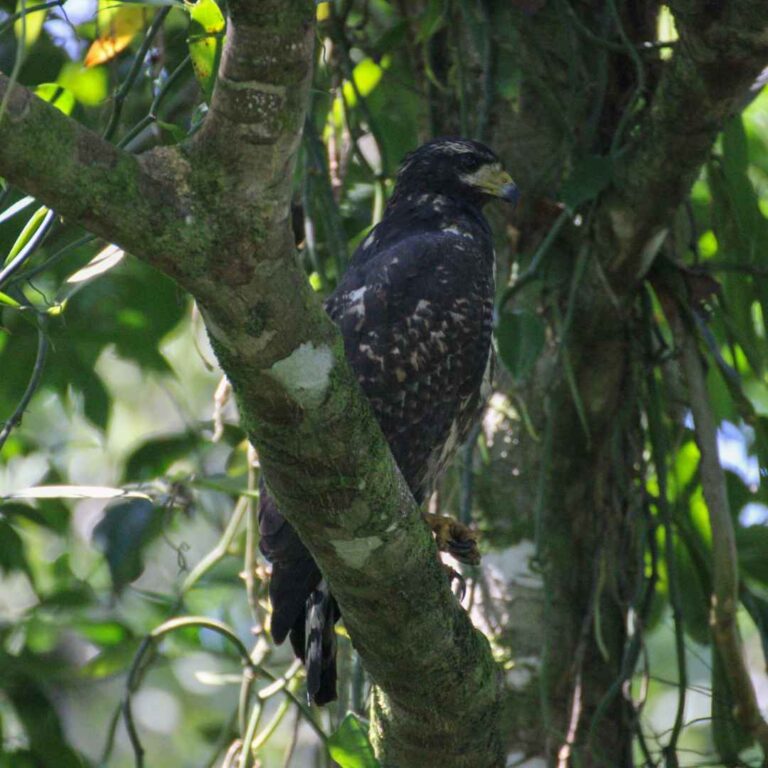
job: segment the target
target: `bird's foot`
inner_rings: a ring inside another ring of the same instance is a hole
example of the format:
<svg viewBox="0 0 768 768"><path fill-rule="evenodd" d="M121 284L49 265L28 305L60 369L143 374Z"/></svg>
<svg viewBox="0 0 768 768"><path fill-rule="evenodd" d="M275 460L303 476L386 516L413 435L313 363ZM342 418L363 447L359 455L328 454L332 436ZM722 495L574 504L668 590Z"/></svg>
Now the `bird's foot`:
<svg viewBox="0 0 768 768"><path fill-rule="evenodd" d="M469 565L477 565L480 561L480 555L477 543L478 534L467 526L451 517L437 514L427 513L423 517L435 535L438 550L447 552L460 562Z"/></svg>

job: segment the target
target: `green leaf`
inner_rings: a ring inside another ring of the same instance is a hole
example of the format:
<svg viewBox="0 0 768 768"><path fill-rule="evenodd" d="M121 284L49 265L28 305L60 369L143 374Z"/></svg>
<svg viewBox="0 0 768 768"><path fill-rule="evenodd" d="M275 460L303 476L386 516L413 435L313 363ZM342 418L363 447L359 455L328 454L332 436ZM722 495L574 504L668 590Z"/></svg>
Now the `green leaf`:
<svg viewBox="0 0 768 768"><path fill-rule="evenodd" d="M94 656L79 669L79 673L84 677L94 679L101 679L123 673L128 669L137 651L141 641L137 638L130 638L100 652Z"/></svg>
<svg viewBox="0 0 768 768"><path fill-rule="evenodd" d="M379 83L390 62L390 56L384 56L379 63L370 58L363 59L355 66L352 73L354 85L350 82L345 82L343 86L345 100L349 108L357 104L357 92L365 98L374 90Z"/></svg>
<svg viewBox="0 0 768 768"><path fill-rule="evenodd" d="M0 303L4 304L17 309L21 307L21 304L13 298L2 292L0 292Z"/></svg>
<svg viewBox="0 0 768 768"><path fill-rule="evenodd" d="M0 519L0 572L7 574L13 571L28 571L28 565L24 553L23 543L18 533L6 520Z"/></svg>
<svg viewBox="0 0 768 768"><path fill-rule="evenodd" d="M93 537L94 542L105 555L108 563L114 591L118 594L128 584L138 578L144 570L144 550L162 531L163 511L144 498L134 498L114 503L106 509L104 517L94 530Z"/></svg>
<svg viewBox="0 0 768 768"><path fill-rule="evenodd" d="M354 713L348 713L336 731L328 739L327 744L330 757L342 768L378 768L380 764L375 756L367 734L368 729Z"/></svg>
<svg viewBox="0 0 768 768"><path fill-rule="evenodd" d="M108 75L106 67L101 66L84 69L78 62L67 62L62 68L57 78L58 83L69 90L78 101L85 106L95 106L104 101L108 92Z"/></svg>
<svg viewBox="0 0 768 768"><path fill-rule="evenodd" d="M760 525L737 528L735 533L739 564L744 573L763 584L768 586L768 526Z"/></svg>
<svg viewBox="0 0 768 768"><path fill-rule="evenodd" d="M59 84L55 83L44 83L39 85L34 89L34 93L43 100L48 102L66 115L70 115L74 108L75 104L75 98L73 93Z"/></svg>
<svg viewBox="0 0 768 768"><path fill-rule="evenodd" d="M49 9L46 8L30 12L29 8L42 4L36 0L18 0L15 12L20 13L24 12L24 16L14 22L14 30L17 40L21 41L23 36L23 44L27 50L37 41L41 32Z"/></svg>
<svg viewBox="0 0 768 768"><path fill-rule="evenodd" d="M35 680L28 676L17 675L10 680L4 682L4 689L14 708L27 736L30 752L35 757L34 766L57 766L57 768L82 768L83 762L67 744L57 711L43 689Z"/></svg>
<svg viewBox="0 0 768 768"><path fill-rule="evenodd" d="M82 636L93 643L100 646L116 646L132 636L132 633L126 625L114 620L95 621L91 620L82 620L74 623L73 628Z"/></svg>
<svg viewBox="0 0 768 768"><path fill-rule="evenodd" d="M225 20L218 6L214 0L198 0L194 3L184 3L190 15L190 22L188 44L194 72L203 91L206 101L210 102L216 78L222 47L223 35L225 27Z"/></svg>
<svg viewBox="0 0 768 768"><path fill-rule="evenodd" d="M561 200L571 211L583 203L596 198L612 181L612 166L610 158L605 156L588 156L577 163L567 180L563 183L561 191Z"/></svg>
<svg viewBox="0 0 768 768"><path fill-rule="evenodd" d="M44 206L37 209L30 218L22 230L8 254L5 260L5 264L10 263L27 244L39 229L48 211L47 207Z"/></svg>
<svg viewBox="0 0 768 768"><path fill-rule="evenodd" d="M501 314L496 329L499 355L502 361L516 379L522 379L530 372L544 347L546 338L546 332L544 323L538 316L527 310L512 310Z"/></svg>
<svg viewBox="0 0 768 768"><path fill-rule="evenodd" d="M200 436L191 432L185 434L161 437L147 441L134 451L128 459L126 465L124 479L128 481L146 480L155 478L164 475L173 463L189 455L201 442Z"/></svg>

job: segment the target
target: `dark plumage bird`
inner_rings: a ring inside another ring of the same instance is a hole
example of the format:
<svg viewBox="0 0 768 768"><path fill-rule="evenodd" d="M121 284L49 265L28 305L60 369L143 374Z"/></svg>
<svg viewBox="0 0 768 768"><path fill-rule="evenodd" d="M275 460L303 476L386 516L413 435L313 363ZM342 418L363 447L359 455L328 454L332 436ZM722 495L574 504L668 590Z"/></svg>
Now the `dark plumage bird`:
<svg viewBox="0 0 768 768"><path fill-rule="evenodd" d="M342 333L348 359L371 405L395 459L416 500L421 502L479 415L484 398L483 382L490 379L494 286L494 254L490 229L481 207L493 197L515 202L519 192L491 149L472 140L449 138L430 141L405 157L383 218L356 250L349 268L325 308ZM320 705L336 698L335 623L340 614L311 555L278 510L272 498L263 491L259 511L262 553L273 563L270 592L272 606L271 633L278 644L289 634L294 651L306 663L308 697ZM436 534L439 547L470 563L479 560L473 535L456 521L440 516L425 516Z"/></svg>

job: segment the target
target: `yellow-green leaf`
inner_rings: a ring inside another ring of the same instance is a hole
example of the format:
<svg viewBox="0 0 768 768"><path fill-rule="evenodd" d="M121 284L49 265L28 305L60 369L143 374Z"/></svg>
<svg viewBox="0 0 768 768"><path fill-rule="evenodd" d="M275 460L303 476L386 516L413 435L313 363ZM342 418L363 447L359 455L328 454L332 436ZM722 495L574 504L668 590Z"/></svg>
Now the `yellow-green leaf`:
<svg viewBox="0 0 768 768"><path fill-rule="evenodd" d="M19 253L39 229L45 216L48 211L47 207L44 206L37 209L28 221L14 243L5 260L5 264L10 263Z"/></svg>
<svg viewBox="0 0 768 768"><path fill-rule="evenodd" d="M107 95L108 81L106 69L102 67L86 69L74 62L68 62L63 66L57 79L58 83L72 92L77 101L86 106L95 106L101 103Z"/></svg>
<svg viewBox="0 0 768 768"><path fill-rule="evenodd" d="M5 304L14 308L20 308L21 304L13 298L2 292L0 292L0 303Z"/></svg>
<svg viewBox="0 0 768 768"><path fill-rule="evenodd" d="M16 13L24 13L23 17L18 19L14 24L14 32L18 41L23 39L25 48L30 48L38 39L48 12L47 8L30 12L29 8L42 4L37 0L17 0Z"/></svg>
<svg viewBox="0 0 768 768"><path fill-rule="evenodd" d="M211 99L221 54L225 20L215 0L199 0L195 3L186 2L186 7L190 15L190 23L188 41L193 68L207 101Z"/></svg>
<svg viewBox="0 0 768 768"><path fill-rule="evenodd" d="M70 115L75 105L75 98L71 91L56 83L43 83L35 88L34 93L40 98L50 103L65 114Z"/></svg>

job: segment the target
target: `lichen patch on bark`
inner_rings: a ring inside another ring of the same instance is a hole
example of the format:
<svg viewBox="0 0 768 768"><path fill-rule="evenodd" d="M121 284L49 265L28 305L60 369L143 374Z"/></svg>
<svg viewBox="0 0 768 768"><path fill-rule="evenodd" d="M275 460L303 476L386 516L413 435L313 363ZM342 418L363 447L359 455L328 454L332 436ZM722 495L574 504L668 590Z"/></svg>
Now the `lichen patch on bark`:
<svg viewBox="0 0 768 768"><path fill-rule="evenodd" d="M267 373L282 385L290 396L301 406L307 408L315 408L322 404L327 394L331 372L334 362L333 353L328 345L315 346L311 341L301 344L289 355L273 364Z"/></svg>
<svg viewBox="0 0 768 768"><path fill-rule="evenodd" d="M383 544L383 540L377 536L371 536L345 540L332 540L332 543L339 557L349 566L355 568L360 568L364 566L372 552Z"/></svg>

